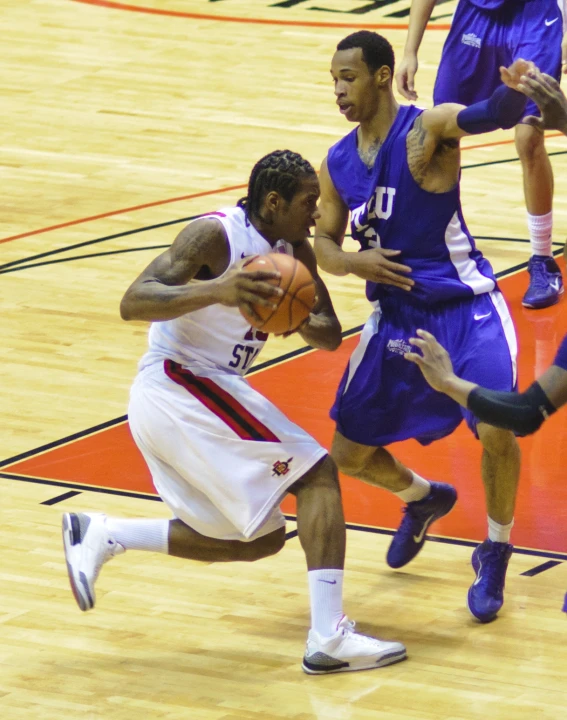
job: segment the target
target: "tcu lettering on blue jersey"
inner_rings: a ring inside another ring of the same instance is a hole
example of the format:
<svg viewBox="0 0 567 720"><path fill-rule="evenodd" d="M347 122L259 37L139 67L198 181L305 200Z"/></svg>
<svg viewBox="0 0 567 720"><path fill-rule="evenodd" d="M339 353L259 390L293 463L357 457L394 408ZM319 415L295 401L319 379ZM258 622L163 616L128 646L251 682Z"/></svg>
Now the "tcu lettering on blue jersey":
<svg viewBox="0 0 567 720"><path fill-rule="evenodd" d="M378 247L400 251L399 261L410 267L415 284L410 293L386 284L367 282L367 298L373 303L394 295L405 302L429 305L492 291L495 287L495 279L489 263L476 248L462 216L458 185L445 193L434 193L424 190L414 179L408 164L406 143L416 119L423 111L413 106L401 106L372 167L368 168L359 157L357 128L330 149L327 159L328 171L336 190L351 212L352 235L363 251Z"/></svg>
<svg viewBox="0 0 567 720"><path fill-rule="evenodd" d="M382 219L387 220L392 214L396 188L378 186L368 202L363 204L351 211L351 230L353 238L361 243L361 247L380 247L380 238L374 221Z"/></svg>

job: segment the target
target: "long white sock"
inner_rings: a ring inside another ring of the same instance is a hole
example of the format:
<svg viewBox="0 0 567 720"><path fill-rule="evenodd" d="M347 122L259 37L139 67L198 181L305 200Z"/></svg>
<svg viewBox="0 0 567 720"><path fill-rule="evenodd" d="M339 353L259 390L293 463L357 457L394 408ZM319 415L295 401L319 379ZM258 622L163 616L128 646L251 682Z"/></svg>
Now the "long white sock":
<svg viewBox="0 0 567 720"><path fill-rule="evenodd" d="M311 623L314 630L324 637L329 637L335 634L338 625L344 615L342 602L343 588L343 579L344 571L337 569L321 569L308 571L311 609Z"/></svg>
<svg viewBox="0 0 567 720"><path fill-rule="evenodd" d="M544 215L532 215L527 212L527 221L531 247L532 255L552 256L552 229L553 221L552 217L553 213L551 211Z"/></svg>
<svg viewBox="0 0 567 720"><path fill-rule="evenodd" d="M431 483L411 470L412 474L412 483L405 489L394 494L406 503L418 501L428 496L431 491Z"/></svg>
<svg viewBox="0 0 567 720"><path fill-rule="evenodd" d="M151 551L152 552L159 552L167 554L169 550L169 542L168 537L170 520L166 519L127 519L106 517L106 525L110 535L121 545L126 549Z"/></svg>
<svg viewBox="0 0 567 720"><path fill-rule="evenodd" d="M492 542L509 543L512 528L514 524L514 518L509 524L503 525L498 523L488 516L488 537Z"/></svg>

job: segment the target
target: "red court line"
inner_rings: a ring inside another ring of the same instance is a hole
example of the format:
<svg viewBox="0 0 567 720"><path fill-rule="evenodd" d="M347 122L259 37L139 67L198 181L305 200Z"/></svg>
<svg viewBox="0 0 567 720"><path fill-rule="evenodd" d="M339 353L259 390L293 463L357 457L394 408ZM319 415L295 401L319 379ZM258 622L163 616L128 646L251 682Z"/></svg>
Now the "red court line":
<svg viewBox="0 0 567 720"><path fill-rule="evenodd" d="M141 204L134 206L66 222L0 239L0 244L15 240L40 234L53 230L64 228L91 221L138 210L205 196L227 192L237 189L247 188L247 184L242 184L213 190L205 191L189 195ZM465 146L460 147L462 151L509 144L516 142L512 139L510 140L504 140L488 143ZM563 133L553 133L545 136L546 138L561 137Z"/></svg>
<svg viewBox="0 0 567 720"><path fill-rule="evenodd" d="M114 211L104 213L55 225L5 238L0 240L0 244L22 238L47 232L52 230L59 229L111 216L147 208L190 199L228 192L233 190L247 188L247 183L233 186L191 194L174 198L146 203Z"/></svg>
<svg viewBox="0 0 567 720"><path fill-rule="evenodd" d="M342 28L371 29L389 29L408 30L408 24L380 23L350 23L315 21L305 21L272 19L252 18L184 12L139 6L106 0L72 0L78 3L113 9L156 15L193 19L250 24L257 24L283 26L331 28L335 27ZM450 29L450 24L429 24L426 29L442 30L446 31Z"/></svg>

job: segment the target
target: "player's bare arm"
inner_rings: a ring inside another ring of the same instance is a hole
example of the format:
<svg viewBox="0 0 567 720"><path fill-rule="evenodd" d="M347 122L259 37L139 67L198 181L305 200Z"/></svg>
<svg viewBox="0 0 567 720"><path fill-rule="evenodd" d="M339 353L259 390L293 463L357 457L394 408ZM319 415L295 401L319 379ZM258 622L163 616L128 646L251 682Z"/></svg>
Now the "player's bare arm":
<svg viewBox="0 0 567 720"><path fill-rule="evenodd" d="M319 275L314 251L308 241L306 240L298 246L294 247L294 256L308 268L316 283L317 303L305 322L299 329L299 333L310 346L328 350L336 350L342 343L341 326L333 306L327 287Z"/></svg>
<svg viewBox="0 0 567 720"><path fill-rule="evenodd" d="M418 67L418 51L427 25L437 0L413 0L411 5L407 38L402 59L395 74L395 78L398 91L407 99L413 101L417 100L418 96L415 90L415 77Z"/></svg>
<svg viewBox="0 0 567 720"><path fill-rule="evenodd" d="M320 216L316 223L314 247L318 265L327 272L334 275L341 276L351 273L363 279L395 286L409 291L415 282L406 276L412 269L391 259L399 255L399 251L380 248L375 248L358 252L347 252L342 249L350 211L337 192L328 171L326 160L323 160L319 178L321 190L319 209Z"/></svg>
<svg viewBox="0 0 567 720"><path fill-rule="evenodd" d="M534 68L533 64L521 59L516 61L508 68L500 67L502 84L489 99L467 107L457 104L442 104L424 112L418 117L407 139L408 164L415 180L424 189L430 192L446 192L457 184L460 164L459 142L462 137L489 132L498 129L509 129L519 122L525 109L526 97L519 89L522 76Z"/></svg>
<svg viewBox="0 0 567 720"><path fill-rule="evenodd" d="M274 300L282 291L270 284L269 280L278 277L279 273L262 271L242 272L244 261L233 267L224 275L229 263L228 245L224 229L219 221L210 218L195 221L181 231L170 248L152 261L127 290L121 302L120 309L121 317L126 320L163 321L218 303L229 306L242 306L254 314L253 303L269 307L274 305ZM199 279L203 282L188 284L191 279Z"/></svg>

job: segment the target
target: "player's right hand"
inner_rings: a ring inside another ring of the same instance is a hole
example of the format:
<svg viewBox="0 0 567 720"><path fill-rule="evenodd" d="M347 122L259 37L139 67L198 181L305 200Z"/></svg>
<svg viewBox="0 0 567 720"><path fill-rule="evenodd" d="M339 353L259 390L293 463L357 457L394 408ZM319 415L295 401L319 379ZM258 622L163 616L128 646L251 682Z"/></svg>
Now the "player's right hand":
<svg viewBox="0 0 567 720"><path fill-rule="evenodd" d="M418 59L416 54L404 55L395 76L398 92L407 99L413 101L417 100L418 96L415 90L414 80L418 69Z"/></svg>
<svg viewBox="0 0 567 720"><path fill-rule="evenodd" d="M525 117L522 123L537 127L541 130L558 130L567 135L567 99L559 84L552 76L534 70L522 76L519 84L518 89L534 101L541 111L542 117L531 116Z"/></svg>
<svg viewBox="0 0 567 720"><path fill-rule="evenodd" d="M361 278L373 282L391 285L410 292L415 282L406 275L412 271L410 267L393 261L389 259L400 254L399 250L380 248L372 248L358 253L352 257L349 271Z"/></svg>
<svg viewBox="0 0 567 720"><path fill-rule="evenodd" d="M279 298L283 295L283 290L276 285L271 284L268 280L279 279L282 275L276 271L244 271L244 267L253 258L247 257L235 265L221 278L217 280L216 294L217 300L222 305L234 307L241 307L249 314L261 321L261 319L254 309L255 305L276 309Z"/></svg>

